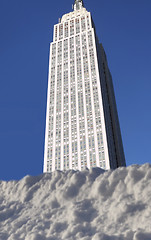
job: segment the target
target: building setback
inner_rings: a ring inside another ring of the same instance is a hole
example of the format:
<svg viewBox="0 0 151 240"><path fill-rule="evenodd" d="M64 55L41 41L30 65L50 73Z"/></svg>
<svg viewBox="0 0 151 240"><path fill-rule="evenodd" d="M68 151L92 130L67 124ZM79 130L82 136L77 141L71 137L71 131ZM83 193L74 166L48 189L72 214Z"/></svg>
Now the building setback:
<svg viewBox="0 0 151 240"><path fill-rule="evenodd" d="M111 74L109 70L105 53L102 44L100 44L97 38L94 24L90 13L84 7L83 0L75 0L73 7L73 12L64 15L54 27L53 41L50 45L49 76L48 82L47 105L46 121L45 140L44 163L44 172L51 172L55 170L66 170L71 169L78 170L82 170L86 168L99 167L106 169L114 169L120 166L125 166L125 160L121 135L114 93Z"/></svg>

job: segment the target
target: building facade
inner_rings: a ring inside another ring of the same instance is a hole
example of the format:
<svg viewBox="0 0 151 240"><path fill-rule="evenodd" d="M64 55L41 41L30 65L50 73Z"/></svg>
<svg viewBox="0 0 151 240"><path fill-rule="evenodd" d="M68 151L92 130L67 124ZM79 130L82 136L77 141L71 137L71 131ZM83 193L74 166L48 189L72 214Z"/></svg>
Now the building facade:
<svg viewBox="0 0 151 240"><path fill-rule="evenodd" d="M44 172L51 172L55 170L69 170L67 169L81 170L86 168L99 167L106 169L114 169L120 166L125 166L125 160L120 130L115 99L111 75L108 68L106 56L103 47L99 42L97 38L94 24L90 13L84 7L83 0L75 0L73 7L73 12L63 15L58 24L54 25L53 41L50 45L49 73L48 82L47 105L45 139L44 162Z"/></svg>

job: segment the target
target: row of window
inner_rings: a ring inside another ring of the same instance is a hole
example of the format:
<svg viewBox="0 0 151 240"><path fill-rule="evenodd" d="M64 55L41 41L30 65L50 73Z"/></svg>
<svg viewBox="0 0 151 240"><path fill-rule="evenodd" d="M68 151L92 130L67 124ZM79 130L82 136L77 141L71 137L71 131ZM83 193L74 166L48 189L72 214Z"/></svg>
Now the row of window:
<svg viewBox="0 0 151 240"><path fill-rule="evenodd" d="M66 21L66 22L55 25L54 32L54 41L57 41L68 37L90 29L91 22L90 19L89 14L87 15L73 19L69 20L71 21Z"/></svg>

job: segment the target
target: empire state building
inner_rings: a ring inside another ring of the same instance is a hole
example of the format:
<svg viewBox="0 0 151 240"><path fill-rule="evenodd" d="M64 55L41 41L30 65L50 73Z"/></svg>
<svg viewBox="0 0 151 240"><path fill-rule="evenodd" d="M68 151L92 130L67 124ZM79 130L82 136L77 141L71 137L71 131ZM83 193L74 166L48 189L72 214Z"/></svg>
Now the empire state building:
<svg viewBox="0 0 151 240"><path fill-rule="evenodd" d="M116 105L111 75L109 70L105 53L102 44L99 43L96 33L95 27L90 13L85 8L82 0L75 0L73 7L73 11L62 16L58 24L54 25L53 41L50 46L49 74L48 81L47 105L45 139L44 162L44 172L51 172L57 170L65 170L72 169L81 171L86 168L99 167L105 169L114 169L120 166L125 166L125 160L121 135Z"/></svg>

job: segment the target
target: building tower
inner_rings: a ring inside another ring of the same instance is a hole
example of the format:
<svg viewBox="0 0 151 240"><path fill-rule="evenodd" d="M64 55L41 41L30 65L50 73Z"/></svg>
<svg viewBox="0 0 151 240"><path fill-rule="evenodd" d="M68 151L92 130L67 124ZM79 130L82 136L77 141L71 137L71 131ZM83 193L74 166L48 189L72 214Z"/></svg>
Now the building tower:
<svg viewBox="0 0 151 240"><path fill-rule="evenodd" d="M120 166L125 166L125 160L120 130L114 93L111 75L108 68L106 56L102 44L100 44L97 38L94 24L90 13L84 7L83 0L74 0L73 11L64 15L54 27L53 41L50 45L49 78L48 82L47 105L46 121L45 142L44 165L44 172L50 172L56 170L67 170L69 169L80 170L93 167L100 167L104 169L114 169Z"/></svg>

